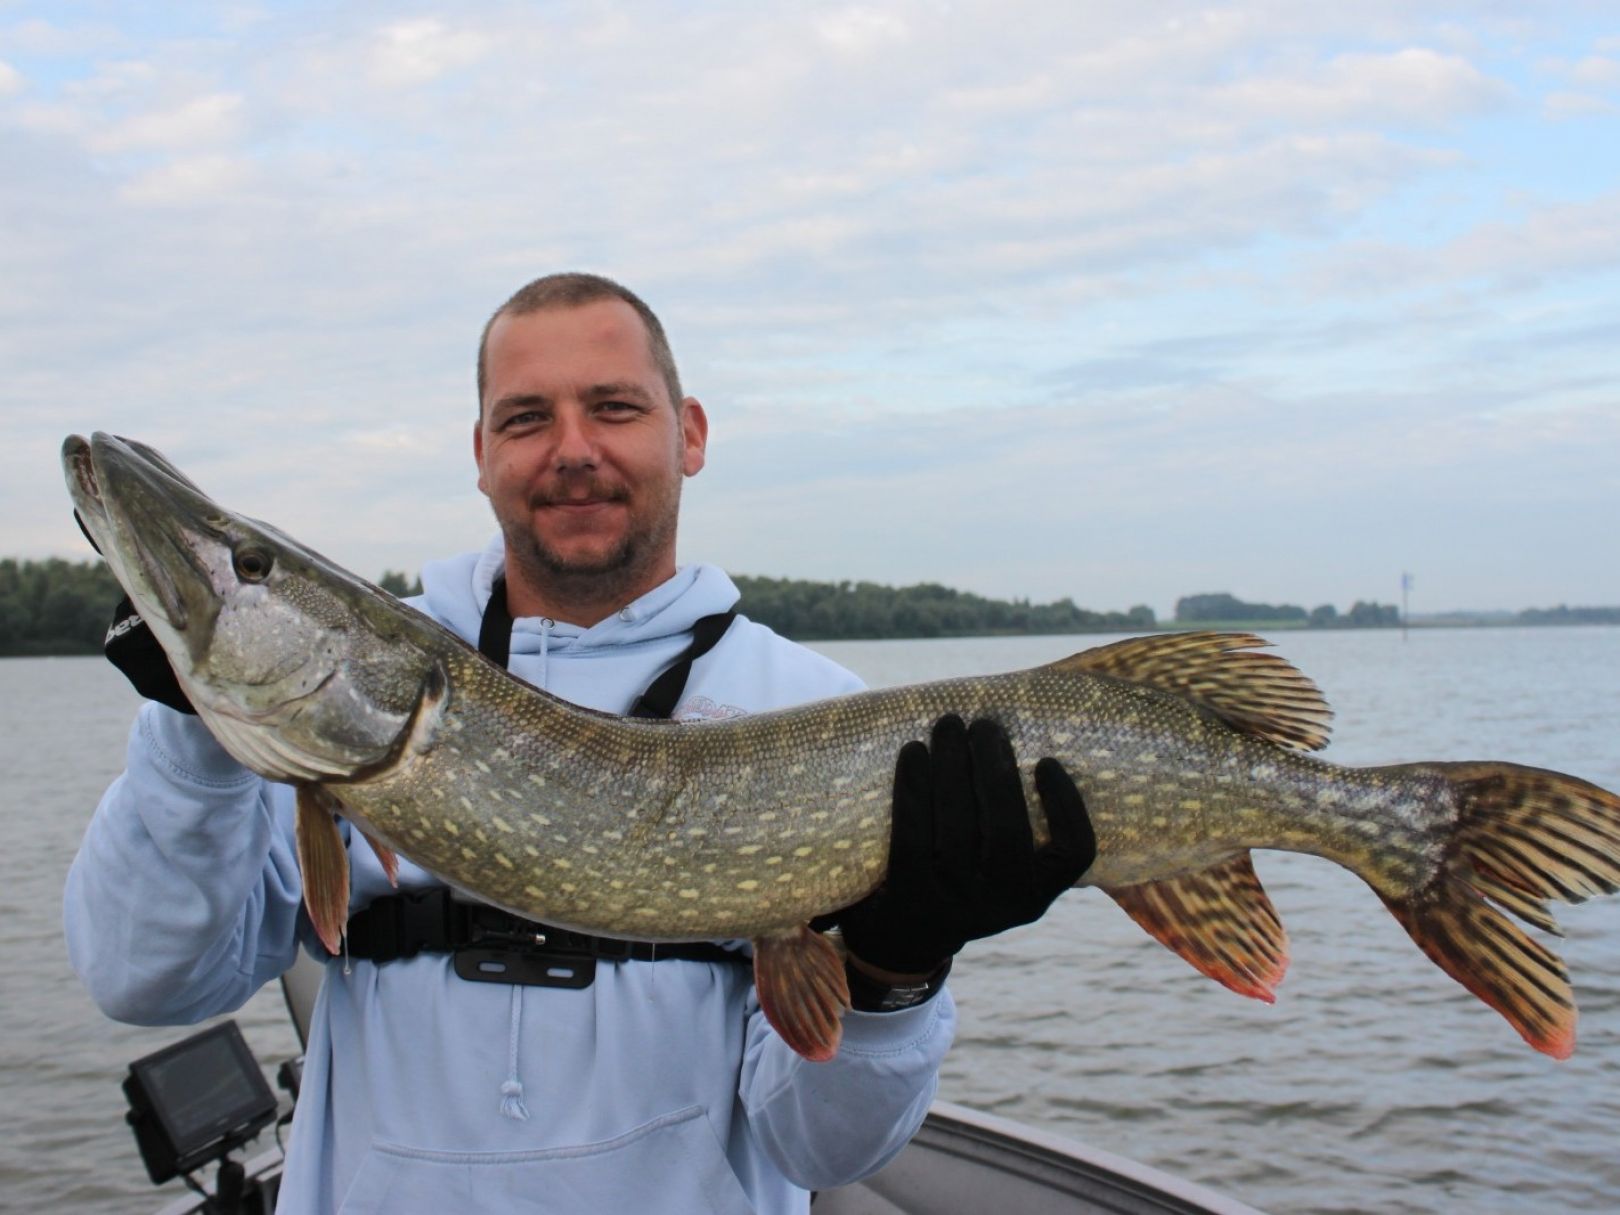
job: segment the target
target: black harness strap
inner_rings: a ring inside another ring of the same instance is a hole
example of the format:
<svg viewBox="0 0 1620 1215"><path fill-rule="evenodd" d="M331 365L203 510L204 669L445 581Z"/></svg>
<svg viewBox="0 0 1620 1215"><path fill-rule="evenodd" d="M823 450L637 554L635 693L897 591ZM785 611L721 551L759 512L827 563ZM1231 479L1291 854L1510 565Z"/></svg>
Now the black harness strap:
<svg viewBox="0 0 1620 1215"><path fill-rule="evenodd" d="M496 664L504 669L509 666L511 634L514 624L509 608L504 574L497 574L494 579L490 597L482 617L478 645L479 651Z"/></svg>
<svg viewBox="0 0 1620 1215"><path fill-rule="evenodd" d="M694 662L714 647L729 628L737 613L733 609L724 613L709 615L697 620L692 626L693 640L675 664L659 675L635 703L628 715L635 718L666 719L671 717L688 680Z"/></svg>
<svg viewBox="0 0 1620 1215"><path fill-rule="evenodd" d="M520 981L489 967L488 960L497 954L507 958L518 972L530 958L543 970L551 959L624 961L689 960L748 963L747 955L705 942L655 944L577 933L515 916L485 904L459 900L444 886L378 898L350 918L347 928L350 956L381 963L410 958L422 952L457 953L457 973L463 973L461 954L470 954L467 978L509 982Z"/></svg>
<svg viewBox="0 0 1620 1215"><path fill-rule="evenodd" d="M420 952L453 952L457 974L468 980L573 988L590 986L598 960L681 960L749 964L747 955L708 943L649 944L577 933L518 917L486 905L456 900L445 887L377 898L349 919L347 930L349 956L381 963L413 957ZM702 617L692 625L693 640L675 663L658 676L632 707L629 716L665 720L672 715L696 661L719 642L738 613L734 610ZM512 622L504 575L497 575L481 622L478 649L504 668L509 665Z"/></svg>
<svg viewBox="0 0 1620 1215"><path fill-rule="evenodd" d="M737 615L736 609L699 618L692 626L692 641L675 663L657 677L630 709L628 716L647 719L666 719L671 717L689 678L694 662L712 649L724 635ZM509 611L505 575L496 575L490 597L481 621L478 650L502 668L509 667L511 633L515 622Z"/></svg>

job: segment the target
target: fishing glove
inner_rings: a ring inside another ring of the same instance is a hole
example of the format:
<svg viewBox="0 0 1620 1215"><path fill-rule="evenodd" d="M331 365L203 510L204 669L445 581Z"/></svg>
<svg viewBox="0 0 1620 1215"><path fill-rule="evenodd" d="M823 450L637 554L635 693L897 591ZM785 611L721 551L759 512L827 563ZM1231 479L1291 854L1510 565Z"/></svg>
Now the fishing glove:
<svg viewBox="0 0 1620 1215"><path fill-rule="evenodd" d="M1036 848L1015 756L1005 731L994 721L979 718L968 728L957 715L948 715L934 725L929 746L915 740L902 747L896 767L889 865L883 884L866 899L835 915L850 954L872 967L909 976L940 971L965 943L1034 921L1089 868L1096 854L1095 835L1078 789L1059 761L1044 757L1035 768L1035 784L1048 825L1050 842Z"/></svg>
<svg viewBox="0 0 1620 1215"><path fill-rule="evenodd" d="M196 711L178 682L166 655L127 595L118 602L104 640L104 652L109 661L127 678L141 696L156 701L180 712L195 715Z"/></svg>
<svg viewBox="0 0 1620 1215"><path fill-rule="evenodd" d="M142 697L159 702L182 713L195 715L196 711L181 688L165 653L135 608L129 596L125 594L114 609L112 620L104 637L103 647L105 656L130 682ZM97 553L101 551L76 509L73 517L82 534Z"/></svg>

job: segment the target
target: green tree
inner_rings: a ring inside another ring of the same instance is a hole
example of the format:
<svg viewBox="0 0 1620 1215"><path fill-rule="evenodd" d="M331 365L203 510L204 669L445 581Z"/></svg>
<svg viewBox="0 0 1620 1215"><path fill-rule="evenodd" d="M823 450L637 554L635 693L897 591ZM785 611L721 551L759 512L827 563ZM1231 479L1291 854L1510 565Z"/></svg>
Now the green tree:
<svg viewBox="0 0 1620 1215"><path fill-rule="evenodd" d="M57 558L36 562L0 559L0 655L98 653L113 607L123 593L102 562L71 563Z"/></svg>
<svg viewBox="0 0 1620 1215"><path fill-rule="evenodd" d="M385 570L378 580L377 585L382 589L399 598L421 595L423 590L419 576L414 582L410 581L405 573L392 570Z"/></svg>

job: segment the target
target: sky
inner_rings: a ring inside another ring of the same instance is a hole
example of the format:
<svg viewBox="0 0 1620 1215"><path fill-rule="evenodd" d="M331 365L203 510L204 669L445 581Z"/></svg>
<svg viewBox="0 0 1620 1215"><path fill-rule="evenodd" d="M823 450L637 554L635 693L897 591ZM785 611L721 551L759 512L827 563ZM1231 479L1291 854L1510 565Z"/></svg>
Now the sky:
<svg viewBox="0 0 1620 1215"><path fill-rule="evenodd" d="M476 338L489 312L531 277L572 268L618 277L657 309L711 426L708 467L685 487L680 556L748 575L944 584L985 594L1171 614L1178 596L1219 591L1271 603L1397 602L1410 572L1412 612L1620 603L1620 10L1610 3L1250 2L539 3L0 3L0 556L90 558L72 522L57 455L66 434L111 430L155 445L227 507L268 521L369 578L482 544L495 532L471 458Z"/></svg>

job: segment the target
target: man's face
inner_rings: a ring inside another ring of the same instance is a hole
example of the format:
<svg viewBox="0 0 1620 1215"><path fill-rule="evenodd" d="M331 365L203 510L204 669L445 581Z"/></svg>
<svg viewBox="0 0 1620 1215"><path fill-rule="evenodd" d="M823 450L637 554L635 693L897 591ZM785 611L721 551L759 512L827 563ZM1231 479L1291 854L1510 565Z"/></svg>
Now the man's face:
<svg viewBox="0 0 1620 1215"><path fill-rule="evenodd" d="M516 570L508 570L554 602L626 603L674 573L676 524L682 478L703 468L707 424L696 400L673 402L650 352L646 330L633 308L615 299L501 318L491 327L486 348L486 390L475 440L479 487L489 498Z"/></svg>

